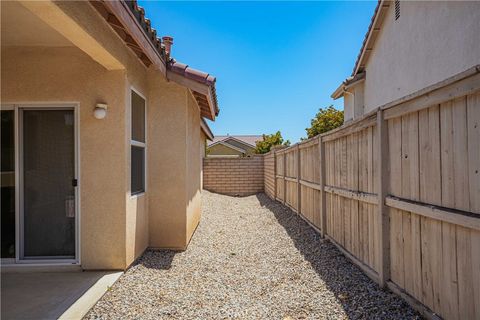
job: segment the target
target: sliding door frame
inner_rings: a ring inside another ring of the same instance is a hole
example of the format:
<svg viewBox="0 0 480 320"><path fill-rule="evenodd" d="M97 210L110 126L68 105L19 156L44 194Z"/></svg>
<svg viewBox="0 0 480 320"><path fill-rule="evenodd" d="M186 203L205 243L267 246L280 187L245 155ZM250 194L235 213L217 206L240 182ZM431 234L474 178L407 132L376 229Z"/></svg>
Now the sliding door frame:
<svg viewBox="0 0 480 320"><path fill-rule="evenodd" d="M13 103L2 105L2 110L14 110L15 114L15 212L15 226L16 230L15 243L16 250L15 255L15 264L41 265L59 264L66 265L81 265L81 236L81 226L80 197L81 191L80 170L80 125L79 112L80 106L78 102L28 102L26 103ZM23 184L23 165L22 161L23 149L22 129L23 130L21 111L24 110L63 110L73 110L74 118L74 172L77 183L77 187L75 187L75 254L74 258L62 259L57 258L53 259L49 259L48 257L36 259L25 259L23 255L23 246L24 242L23 233Z"/></svg>

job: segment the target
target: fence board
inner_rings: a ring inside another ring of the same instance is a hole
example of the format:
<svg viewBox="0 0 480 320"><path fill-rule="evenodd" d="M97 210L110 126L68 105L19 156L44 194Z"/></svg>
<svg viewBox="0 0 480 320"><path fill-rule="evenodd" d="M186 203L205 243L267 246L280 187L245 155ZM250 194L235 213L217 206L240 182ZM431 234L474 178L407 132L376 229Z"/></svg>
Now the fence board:
<svg viewBox="0 0 480 320"><path fill-rule="evenodd" d="M269 197L273 199L276 196L275 191L275 185L276 181L275 172L275 155L273 151L270 152L264 155L264 186L265 192Z"/></svg>
<svg viewBox="0 0 480 320"><path fill-rule="evenodd" d="M467 97L467 126L468 138L467 136L468 144L468 162L469 170L468 168L469 187L470 211L475 213L480 214L480 140L480 93L471 95Z"/></svg>

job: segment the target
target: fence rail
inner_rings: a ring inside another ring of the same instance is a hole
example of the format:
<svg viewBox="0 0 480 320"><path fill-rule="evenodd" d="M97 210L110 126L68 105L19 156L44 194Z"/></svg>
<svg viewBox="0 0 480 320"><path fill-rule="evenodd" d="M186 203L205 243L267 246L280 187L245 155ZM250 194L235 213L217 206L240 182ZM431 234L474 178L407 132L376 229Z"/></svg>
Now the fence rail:
<svg viewBox="0 0 480 320"><path fill-rule="evenodd" d="M266 194L291 208L336 245L374 280L400 295L428 317L436 314L446 319L480 319L480 82L476 71L445 85L446 94L438 87L395 105L381 108L359 120L334 131L316 137L284 149L271 151L265 158Z"/></svg>

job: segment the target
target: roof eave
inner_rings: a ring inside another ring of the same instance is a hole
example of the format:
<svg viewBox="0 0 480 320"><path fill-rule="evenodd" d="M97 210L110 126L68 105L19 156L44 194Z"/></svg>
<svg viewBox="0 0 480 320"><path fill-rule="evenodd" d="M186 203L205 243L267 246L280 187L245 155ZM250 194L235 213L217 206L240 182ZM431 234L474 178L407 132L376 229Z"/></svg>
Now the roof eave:
<svg viewBox="0 0 480 320"><path fill-rule="evenodd" d="M351 76L354 76L358 73L364 71L365 66L371 51L372 51L378 33L380 32L381 26L384 20L386 11L391 5L391 0L379 0L374 12L373 16L364 40L359 54L355 63L354 69Z"/></svg>
<svg viewBox="0 0 480 320"><path fill-rule="evenodd" d="M350 77L343 81L339 87L332 93L331 97L335 100L343 96L345 91L346 91L350 88L355 86L360 83L365 81L365 72L361 72L352 77Z"/></svg>
<svg viewBox="0 0 480 320"><path fill-rule="evenodd" d="M331 94L331 98L335 100L336 100L342 97L344 93L344 88L345 86L343 81L338 88Z"/></svg>
<svg viewBox="0 0 480 320"><path fill-rule="evenodd" d="M200 125L202 130L210 141L211 141L215 138L214 137L213 133L203 117L201 117L201 121Z"/></svg>
<svg viewBox="0 0 480 320"><path fill-rule="evenodd" d="M215 117L218 115L219 111L215 85L216 80L213 76L191 68L184 64L178 63L173 60L167 65L167 79L172 81L191 90L200 108L202 116L212 121L215 121Z"/></svg>
<svg viewBox="0 0 480 320"><path fill-rule="evenodd" d="M90 2L92 5L112 28L122 39L125 43L125 45L134 51L145 66L149 67L152 63L156 69L165 74L166 70L166 65L164 48L162 47L160 39L156 38L156 31L149 26L146 22L144 15L137 18L132 10L125 1L95 1L91 0ZM148 29L151 34L149 35L142 25L143 24ZM136 2L132 5L136 6Z"/></svg>

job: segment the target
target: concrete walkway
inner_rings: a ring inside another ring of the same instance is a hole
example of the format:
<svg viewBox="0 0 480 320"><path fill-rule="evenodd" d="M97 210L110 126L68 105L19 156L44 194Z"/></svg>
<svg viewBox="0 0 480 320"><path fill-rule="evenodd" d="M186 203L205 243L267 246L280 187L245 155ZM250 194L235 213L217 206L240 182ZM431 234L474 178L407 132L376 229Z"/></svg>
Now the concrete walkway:
<svg viewBox="0 0 480 320"><path fill-rule="evenodd" d="M16 320L31 319L81 319L98 300L120 276L123 272L21 272L17 273L1 273L1 320L12 319Z"/></svg>
<svg viewBox="0 0 480 320"><path fill-rule="evenodd" d="M316 232L292 211L262 194L241 198L219 195L204 191L202 195L203 213L201 222L187 250L181 253L167 250L147 251L141 259L125 273L87 315L86 319L414 319L420 317L404 301L390 292L382 290L345 257L330 242L321 240Z"/></svg>

